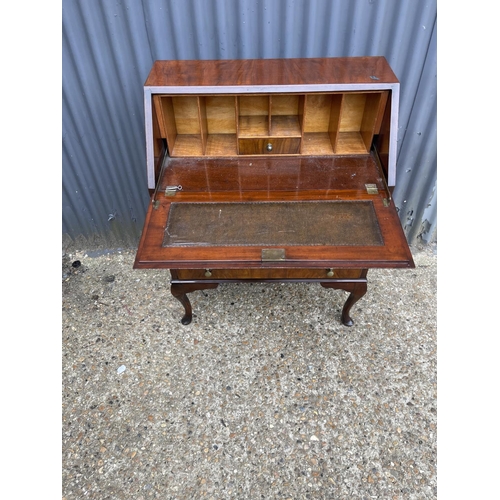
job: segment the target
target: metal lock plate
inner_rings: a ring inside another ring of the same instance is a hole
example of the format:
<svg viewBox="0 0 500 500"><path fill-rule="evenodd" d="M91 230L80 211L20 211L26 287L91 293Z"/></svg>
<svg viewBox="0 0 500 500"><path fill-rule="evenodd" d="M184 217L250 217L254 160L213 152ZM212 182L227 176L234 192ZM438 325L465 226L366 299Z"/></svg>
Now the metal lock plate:
<svg viewBox="0 0 500 500"><path fill-rule="evenodd" d="M284 261L285 259L285 249L262 249L261 258L263 262L276 261Z"/></svg>

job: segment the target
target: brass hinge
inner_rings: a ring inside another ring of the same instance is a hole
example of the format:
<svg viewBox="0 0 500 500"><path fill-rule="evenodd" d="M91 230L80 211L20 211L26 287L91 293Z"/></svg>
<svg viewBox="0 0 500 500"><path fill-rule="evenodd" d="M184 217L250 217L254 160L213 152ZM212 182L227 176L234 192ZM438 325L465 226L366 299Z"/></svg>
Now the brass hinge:
<svg viewBox="0 0 500 500"><path fill-rule="evenodd" d="M378 194L378 189L376 184L365 184L366 190L368 194Z"/></svg>
<svg viewBox="0 0 500 500"><path fill-rule="evenodd" d="M182 186L180 185L176 186L167 186L165 190L165 196L175 196L176 192L182 190Z"/></svg>
<svg viewBox="0 0 500 500"><path fill-rule="evenodd" d="M179 186L167 186L165 190L165 196L175 196L176 192L182 190L182 185L177 185ZM160 205L160 201L156 198L156 192L152 202L153 206L153 207L156 211L158 209Z"/></svg>

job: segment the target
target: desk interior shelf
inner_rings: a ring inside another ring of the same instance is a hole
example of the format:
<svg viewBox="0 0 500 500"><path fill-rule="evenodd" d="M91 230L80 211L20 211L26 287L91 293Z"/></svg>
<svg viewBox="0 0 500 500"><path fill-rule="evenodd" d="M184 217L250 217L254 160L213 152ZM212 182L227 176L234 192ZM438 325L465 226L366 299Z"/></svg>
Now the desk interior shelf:
<svg viewBox="0 0 500 500"><path fill-rule="evenodd" d="M240 95L205 96L159 95L154 97L154 105L162 139L166 140L171 157L262 155L350 155L369 154L373 138L379 132L383 113L386 105L388 92L361 92L325 93L320 94Z"/></svg>

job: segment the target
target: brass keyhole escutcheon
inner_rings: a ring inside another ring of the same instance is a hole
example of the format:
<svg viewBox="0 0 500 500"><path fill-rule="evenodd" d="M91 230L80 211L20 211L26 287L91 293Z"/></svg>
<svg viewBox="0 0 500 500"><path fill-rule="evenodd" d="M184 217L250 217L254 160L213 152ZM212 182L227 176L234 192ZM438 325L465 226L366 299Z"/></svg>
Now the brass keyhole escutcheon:
<svg viewBox="0 0 500 500"><path fill-rule="evenodd" d="M273 145L270 143L268 143L266 147L267 151L269 151L269 152L273 150Z"/></svg>
<svg viewBox="0 0 500 500"><path fill-rule="evenodd" d="M334 272L333 269L330 268L327 273L327 277L332 277L334 276Z"/></svg>
<svg viewBox="0 0 500 500"><path fill-rule="evenodd" d="M205 272L205 277L211 277L212 275L212 273L210 269L206 269Z"/></svg>

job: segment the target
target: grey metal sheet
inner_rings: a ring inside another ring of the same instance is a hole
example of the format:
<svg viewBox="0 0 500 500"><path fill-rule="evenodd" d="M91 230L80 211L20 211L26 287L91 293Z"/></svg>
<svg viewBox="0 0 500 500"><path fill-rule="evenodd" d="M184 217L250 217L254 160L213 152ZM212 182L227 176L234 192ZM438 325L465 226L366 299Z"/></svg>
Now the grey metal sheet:
<svg viewBox="0 0 500 500"><path fill-rule="evenodd" d="M316 0L126 0L119 2L84 2L77 0L63 0L62 5L62 128L63 132L62 163L62 219L64 244L92 247L132 247L136 245L141 231L148 199L144 126L143 85L154 59L208 59L384 55L401 82L399 124L397 184L395 199L408 240L429 242L436 239L436 21L437 11L436 0L415 2L392 0L354 0L343 2Z"/></svg>

